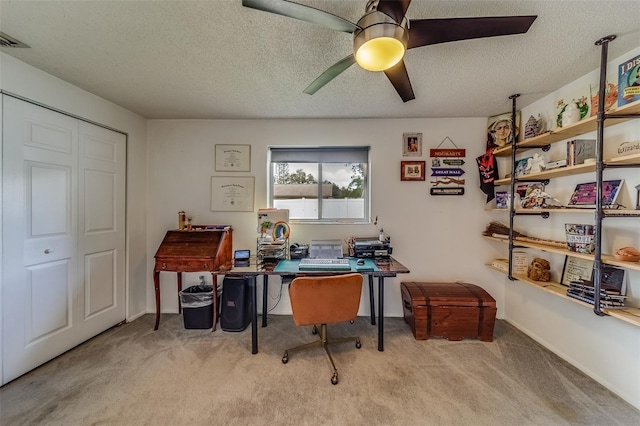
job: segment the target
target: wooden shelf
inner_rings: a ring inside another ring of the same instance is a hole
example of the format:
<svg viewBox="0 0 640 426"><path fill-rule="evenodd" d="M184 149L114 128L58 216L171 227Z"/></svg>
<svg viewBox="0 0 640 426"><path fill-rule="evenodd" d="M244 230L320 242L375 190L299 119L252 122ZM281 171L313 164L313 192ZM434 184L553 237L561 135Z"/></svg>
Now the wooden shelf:
<svg viewBox="0 0 640 426"><path fill-rule="evenodd" d="M535 281L529 278L525 275L515 274L512 276L517 280L533 286L560 297L564 299L591 309L593 309L593 305L577 300L566 295L567 287L553 281L545 282ZM624 309L601 309L606 314L637 326L640 326L640 309L638 308L629 307ZM494 270L506 275L505 271L495 267L490 264L485 265Z"/></svg>
<svg viewBox="0 0 640 426"><path fill-rule="evenodd" d="M514 245L522 247L530 248L551 253L559 254L571 257L579 258L587 260L594 260L594 255L572 252L567 249L538 243L527 242L518 240L514 240ZM640 262L631 262L618 260L612 255L606 254L602 254L602 261L603 263L628 269L636 270L640 270ZM504 243L508 243L508 239L494 237L482 236L487 239Z"/></svg>
<svg viewBox="0 0 640 426"><path fill-rule="evenodd" d="M594 214L596 209L584 208L569 208L563 207L561 208L523 208L515 209L516 214L532 214L532 215L544 213L587 213ZM640 217L640 210L630 209L603 209L604 216L613 217ZM510 209L504 208L501 209L497 208L487 208L483 211L490 212L495 212L508 213Z"/></svg>
<svg viewBox="0 0 640 426"><path fill-rule="evenodd" d="M596 171L596 163L591 164L582 164L574 166L563 167L544 171L537 173L532 173L519 176L519 178L528 181L539 181L584 173L590 173ZM605 164L612 165L640 165L640 153L625 156L615 157L604 161ZM495 186L505 185L509 185L511 181L511 177L498 179L494 183ZM516 178L516 182L518 182L518 178Z"/></svg>
<svg viewBox="0 0 640 426"><path fill-rule="evenodd" d="M597 129L597 117L593 116L584 119L574 124L552 130L535 137L522 140L517 143L517 150L524 150L544 147L544 146L567 139L582 135ZM618 108L612 108L606 113L607 115L622 114L640 114L640 101L636 101ZM512 148L511 145L496 149L492 153L498 157L505 157L511 155ZM607 117L604 121L604 126L607 127L630 120L632 118L623 118Z"/></svg>

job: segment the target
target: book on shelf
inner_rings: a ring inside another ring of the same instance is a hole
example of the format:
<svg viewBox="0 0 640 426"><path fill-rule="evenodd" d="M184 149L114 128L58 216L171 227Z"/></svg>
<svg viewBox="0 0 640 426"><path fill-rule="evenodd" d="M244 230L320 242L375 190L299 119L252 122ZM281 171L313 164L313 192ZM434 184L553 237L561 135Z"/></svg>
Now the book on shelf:
<svg viewBox="0 0 640 426"><path fill-rule="evenodd" d="M574 292L578 292L593 296L595 295L595 291L592 282L588 281L571 281L569 289ZM624 301L628 296L623 295L618 292L610 290L601 289L600 292L601 298L608 300L617 301Z"/></svg>
<svg viewBox="0 0 640 426"><path fill-rule="evenodd" d="M596 139L576 139L574 140L567 141L567 156L566 158L568 166L573 166L583 164L586 159L596 159L596 154L595 150L596 146Z"/></svg>
<svg viewBox="0 0 640 426"><path fill-rule="evenodd" d="M640 55L638 55L625 61L618 66L618 107L628 104L635 101L640 100Z"/></svg>
<svg viewBox="0 0 640 426"><path fill-rule="evenodd" d="M571 290L567 290L567 296L580 301L587 303L591 305L595 305L595 301L593 297L586 296L582 294L573 292ZM601 299L600 302L600 308L605 309L624 309L627 307L622 303L608 301Z"/></svg>

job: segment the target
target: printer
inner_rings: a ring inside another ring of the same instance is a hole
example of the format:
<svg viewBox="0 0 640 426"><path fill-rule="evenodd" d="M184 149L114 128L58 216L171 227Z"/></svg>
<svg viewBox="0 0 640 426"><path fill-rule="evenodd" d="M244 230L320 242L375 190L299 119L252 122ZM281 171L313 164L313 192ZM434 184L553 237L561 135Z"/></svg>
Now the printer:
<svg viewBox="0 0 640 426"><path fill-rule="evenodd" d="M362 238L356 238L353 246L355 258L379 258L386 259L390 257L392 253L392 248L390 245L390 238L385 238L383 242L377 237L366 237Z"/></svg>

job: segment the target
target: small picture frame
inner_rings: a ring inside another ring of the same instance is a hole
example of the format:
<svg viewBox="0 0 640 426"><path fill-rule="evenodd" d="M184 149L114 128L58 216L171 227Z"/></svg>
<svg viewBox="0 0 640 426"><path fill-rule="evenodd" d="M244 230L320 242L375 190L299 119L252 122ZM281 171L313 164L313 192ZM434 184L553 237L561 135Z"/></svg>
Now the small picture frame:
<svg viewBox="0 0 640 426"><path fill-rule="evenodd" d="M243 145L215 144L215 172L251 172L251 145Z"/></svg>
<svg viewBox="0 0 640 426"><path fill-rule="evenodd" d="M425 171L426 161L401 161L401 181L425 181Z"/></svg>
<svg viewBox="0 0 640 426"><path fill-rule="evenodd" d="M422 133L403 133L402 142L402 150L403 156L408 157L413 156L418 157L422 157Z"/></svg>

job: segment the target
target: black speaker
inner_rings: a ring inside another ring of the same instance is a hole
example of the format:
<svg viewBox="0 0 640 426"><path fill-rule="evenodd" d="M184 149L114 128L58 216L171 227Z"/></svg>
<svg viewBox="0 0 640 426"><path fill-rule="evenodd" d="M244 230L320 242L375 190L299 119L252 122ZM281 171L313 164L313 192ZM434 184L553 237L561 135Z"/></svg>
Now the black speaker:
<svg viewBox="0 0 640 426"><path fill-rule="evenodd" d="M225 276L223 283L220 323L222 330L226 331L237 332L242 331L249 325L251 318L250 279L255 279L255 277L241 277Z"/></svg>

